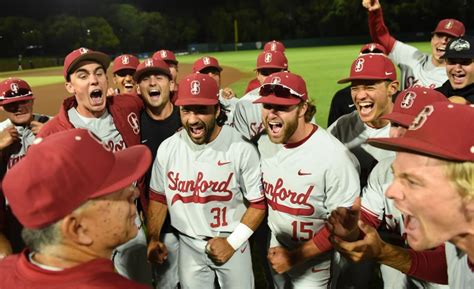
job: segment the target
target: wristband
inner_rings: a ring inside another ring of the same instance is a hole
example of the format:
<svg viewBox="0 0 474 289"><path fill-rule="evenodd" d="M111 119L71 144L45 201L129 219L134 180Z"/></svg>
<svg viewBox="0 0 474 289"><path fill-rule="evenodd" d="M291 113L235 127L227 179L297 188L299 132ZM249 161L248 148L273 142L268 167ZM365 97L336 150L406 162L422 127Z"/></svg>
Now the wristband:
<svg viewBox="0 0 474 289"><path fill-rule="evenodd" d="M249 239L249 237L253 234L253 230L252 230L246 225L242 223L239 223L234 230L227 238L227 242L231 245L234 250L237 250L243 243Z"/></svg>

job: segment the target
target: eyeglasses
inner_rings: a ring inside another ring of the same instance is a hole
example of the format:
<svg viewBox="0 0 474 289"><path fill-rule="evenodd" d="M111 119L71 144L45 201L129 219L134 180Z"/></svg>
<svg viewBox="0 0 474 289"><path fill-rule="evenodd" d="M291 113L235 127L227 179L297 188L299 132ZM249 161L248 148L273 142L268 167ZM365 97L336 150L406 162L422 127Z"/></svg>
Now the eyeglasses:
<svg viewBox="0 0 474 289"><path fill-rule="evenodd" d="M279 85L273 84L266 84L260 88L259 94L262 96L267 96L272 94L278 97L285 97L283 98L296 97L301 98L301 96L287 87Z"/></svg>
<svg viewBox="0 0 474 289"><path fill-rule="evenodd" d="M471 64L473 61L473 59L467 58L447 58L447 64L450 65L454 65L459 64L463 66L467 66Z"/></svg>

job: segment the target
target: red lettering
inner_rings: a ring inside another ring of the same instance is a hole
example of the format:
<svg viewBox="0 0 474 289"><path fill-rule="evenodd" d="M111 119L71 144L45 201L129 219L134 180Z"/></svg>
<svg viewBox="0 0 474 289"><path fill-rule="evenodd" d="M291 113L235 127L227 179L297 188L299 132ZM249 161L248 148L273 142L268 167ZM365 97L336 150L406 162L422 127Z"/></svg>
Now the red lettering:
<svg viewBox="0 0 474 289"><path fill-rule="evenodd" d="M308 201L314 186L310 186L306 192L302 193L295 192L290 189L285 188L283 180L279 177L275 185L269 183L264 181L264 190L267 200L268 205L273 209L279 211L287 213L293 215L300 215L309 216L314 214L314 208ZM286 201L287 199L289 203L296 206L287 206L280 203Z"/></svg>

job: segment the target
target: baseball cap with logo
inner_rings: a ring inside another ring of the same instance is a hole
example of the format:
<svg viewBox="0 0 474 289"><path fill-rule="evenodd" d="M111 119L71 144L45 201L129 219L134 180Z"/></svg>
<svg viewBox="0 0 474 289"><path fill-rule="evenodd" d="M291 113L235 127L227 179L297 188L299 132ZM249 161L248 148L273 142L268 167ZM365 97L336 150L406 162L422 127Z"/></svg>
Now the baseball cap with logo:
<svg viewBox="0 0 474 289"><path fill-rule="evenodd" d="M143 61L143 62L139 64L135 73L134 76L135 81L139 82L144 74L148 73L149 72L157 72L166 75L171 79L172 79L171 73L169 69L169 67L163 60L154 58L148 58Z"/></svg>
<svg viewBox="0 0 474 289"><path fill-rule="evenodd" d="M64 66L63 70L64 78L68 80L69 75L77 69L79 64L83 61L94 61L102 65L106 71L110 63L110 59L109 56L101 52L91 50L87 48L82 47L69 53L66 57L64 61Z"/></svg>
<svg viewBox="0 0 474 289"><path fill-rule="evenodd" d="M462 37L453 39L447 44L445 54L441 58L462 59L474 59L474 36L464 36Z"/></svg>
<svg viewBox="0 0 474 289"><path fill-rule="evenodd" d="M216 58L209 56L204 56L194 62L192 70L194 71L192 72L199 72L204 69L209 67L213 67L220 71L224 70L223 69L219 64L218 60Z"/></svg>
<svg viewBox="0 0 474 289"><path fill-rule="evenodd" d="M205 74L198 73L194 73L189 75L182 79L179 83L179 88L175 105L179 106L190 105L215 105L218 103L218 99L219 89L215 80L211 77Z"/></svg>
<svg viewBox="0 0 474 289"><path fill-rule="evenodd" d="M474 105L457 104L448 102L437 102L432 104L425 106L415 118L406 132L403 136L395 138L369 138L368 142L374 146L384 149L399 151L409 151L424 155L455 161L474 161L474 136L472 133L474 130Z"/></svg>
<svg viewBox="0 0 474 289"><path fill-rule="evenodd" d="M381 119L386 119L391 121L403 125L401 126L409 127L413 120L423 108L427 105L437 102L448 102L447 97L441 93L435 90L423 87L413 87L404 90L398 94L394 104L392 112L388 114L382 116Z"/></svg>
<svg viewBox="0 0 474 289"><path fill-rule="evenodd" d="M166 62L167 63L171 63L177 65L178 63L178 62L173 52L169 50L159 50L153 54L152 58L159 59L160 59Z"/></svg>
<svg viewBox="0 0 474 289"><path fill-rule="evenodd" d="M455 19L442 19L437 25L435 29L432 33L442 33L447 34L453 37L460 37L464 35L465 31L465 27L463 23Z"/></svg>
<svg viewBox="0 0 474 289"><path fill-rule="evenodd" d="M387 54L386 51L385 47L377 43L368 43L364 45L363 45L360 50L360 54L376 53L380 53L385 55Z"/></svg>
<svg viewBox="0 0 474 289"><path fill-rule="evenodd" d="M4 105L10 103L19 101L30 100L34 98L31 88L27 82L23 80L15 78L8 78L0 83L0 105Z"/></svg>
<svg viewBox="0 0 474 289"><path fill-rule="evenodd" d="M336 83L345 83L350 82L354 80L389 80L394 81L397 79L397 75L396 70L394 65L390 59L384 55L378 54L364 54L355 59L351 66L350 75L348 78L341 79Z"/></svg>
<svg viewBox="0 0 474 289"><path fill-rule="evenodd" d="M287 69L288 67L288 61L284 53L277 51L264 51L258 54L256 69Z"/></svg>
<svg viewBox="0 0 474 289"><path fill-rule="evenodd" d="M266 78L259 91L260 98L256 99L253 103L259 103L279 105L289 106L299 104L299 103L308 99L308 95L305 81L301 76L288 72L278 72L272 74Z"/></svg>
<svg viewBox="0 0 474 289"><path fill-rule="evenodd" d="M274 40L267 42L264 46L263 51L276 51L283 52L285 51L285 47L283 43L279 41L275 40Z"/></svg>
<svg viewBox="0 0 474 289"><path fill-rule="evenodd" d="M58 221L69 214L88 200L107 195L124 188L143 176L151 162L151 154L148 148L143 145L132 146L114 153L92 133L84 129L71 129L43 138L37 138L34 143L29 147L28 154L5 175L2 185L5 195L16 217L27 228L43 228Z"/></svg>
<svg viewBox="0 0 474 289"><path fill-rule="evenodd" d="M113 62L113 71L111 72L115 73L118 71L127 69L130 70L136 70L136 69L139 64L139 60L136 56L129 54L124 54L116 57Z"/></svg>

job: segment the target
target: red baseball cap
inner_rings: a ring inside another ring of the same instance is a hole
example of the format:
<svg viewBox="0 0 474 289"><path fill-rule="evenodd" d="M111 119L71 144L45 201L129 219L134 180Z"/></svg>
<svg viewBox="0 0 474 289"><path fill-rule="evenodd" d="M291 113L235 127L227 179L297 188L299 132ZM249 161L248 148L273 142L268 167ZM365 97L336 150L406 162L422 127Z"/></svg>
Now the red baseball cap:
<svg viewBox="0 0 474 289"><path fill-rule="evenodd" d="M265 80L259 91L260 98L256 99L253 103L261 103L279 105L289 106L298 104L302 101L307 101L308 97L306 84L303 78L299 75L288 72L277 72L268 76Z"/></svg>
<svg viewBox="0 0 474 289"><path fill-rule="evenodd" d="M448 102L447 97L441 93L435 90L423 87L413 87L404 90L398 94L394 104L392 112L381 117L382 119L386 119L395 122L404 126L409 127L413 120L423 108L427 105L437 102Z"/></svg>
<svg viewBox="0 0 474 289"><path fill-rule="evenodd" d="M144 175L151 163L151 153L145 145L136 145L114 153L92 133L84 129L71 129L44 138L37 138L30 147L26 156L6 173L2 186L6 197L15 215L24 227L36 229L45 227L58 221L69 214L88 200L104 196L126 187Z"/></svg>
<svg viewBox="0 0 474 289"><path fill-rule="evenodd" d="M264 46L263 51L276 51L283 52L285 51L285 47L283 43L279 41L275 40L274 40L267 42Z"/></svg>
<svg viewBox="0 0 474 289"><path fill-rule="evenodd" d="M97 62L103 66L104 70L106 70L110 64L110 60L109 56L101 52L91 50L87 48L82 47L73 51L67 55L64 61L64 72L63 70L64 77L67 81L68 76L72 73L77 69L80 62L88 60Z"/></svg>
<svg viewBox="0 0 474 289"><path fill-rule="evenodd" d="M377 53L387 54L386 51L385 47L377 43L368 43L364 45L363 45L360 50L360 54Z"/></svg>
<svg viewBox="0 0 474 289"><path fill-rule="evenodd" d="M118 56L114 59L113 64L113 73L115 73L118 71L126 69L132 70L136 70L138 65L139 65L139 60L136 56L129 54L124 54L119 56Z"/></svg>
<svg viewBox="0 0 474 289"><path fill-rule="evenodd" d="M378 54L363 54L358 57L352 64L349 77L344 79L339 80L337 83L345 83L350 82L354 80L388 80L395 81L397 78L397 73L394 65L390 59L384 55Z"/></svg>
<svg viewBox="0 0 474 289"><path fill-rule="evenodd" d="M442 19L437 25L435 29L432 33L442 33L447 34L454 37L460 37L464 35L465 33L465 27L463 23L455 19Z"/></svg>
<svg viewBox="0 0 474 289"><path fill-rule="evenodd" d="M8 78L0 83L0 105L3 105L14 102L27 100L34 99L34 97L31 88L27 82L23 80L15 78Z"/></svg>
<svg viewBox="0 0 474 289"><path fill-rule="evenodd" d="M194 73L187 76L179 82L179 89L177 93L177 98L174 104L178 106L189 105L215 105L218 103L218 99L219 89L215 80L209 76L205 74L198 73Z"/></svg>
<svg viewBox="0 0 474 289"><path fill-rule="evenodd" d="M176 65L178 64L178 62L173 52L169 50L159 50L153 54L152 58L159 59L160 59L166 62L167 63L172 63Z"/></svg>
<svg viewBox="0 0 474 289"><path fill-rule="evenodd" d="M368 142L374 146L384 149L399 151L411 151L416 153L454 161L474 161L474 120L474 105L457 104L448 102L438 102L425 106L415 118L406 132L403 136L395 138L369 138Z"/></svg>
<svg viewBox="0 0 474 289"><path fill-rule="evenodd" d="M199 72L204 69L209 67L213 67L216 68L220 71L224 70L223 69L219 64L218 60L216 58L209 56L204 56L194 62L193 67L193 72Z"/></svg>
<svg viewBox="0 0 474 289"><path fill-rule="evenodd" d="M163 60L154 58L148 58L143 61L143 62L139 64L135 73L134 76L135 81L139 82L144 74L148 72L157 72L166 75L171 79L172 79L171 72L170 72L168 64L166 64Z"/></svg>
<svg viewBox="0 0 474 289"><path fill-rule="evenodd" d="M287 58L284 53L277 51L264 51L258 54L256 69L264 69L268 68L275 69L288 69L288 62Z"/></svg>

